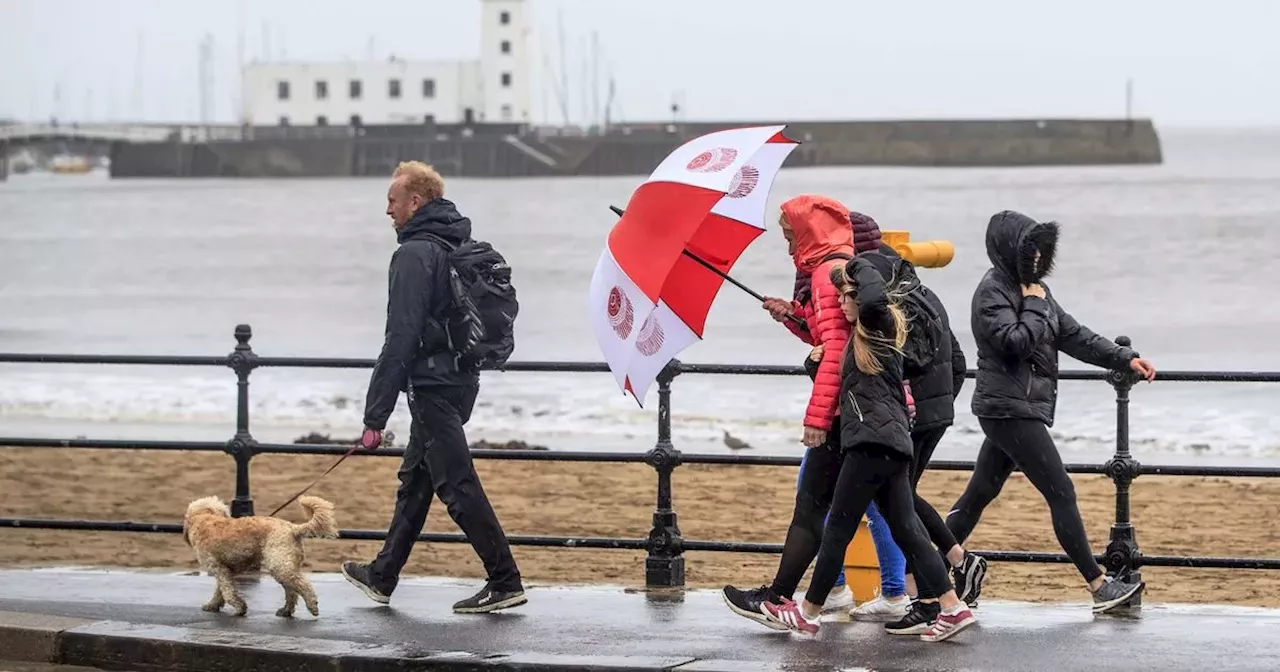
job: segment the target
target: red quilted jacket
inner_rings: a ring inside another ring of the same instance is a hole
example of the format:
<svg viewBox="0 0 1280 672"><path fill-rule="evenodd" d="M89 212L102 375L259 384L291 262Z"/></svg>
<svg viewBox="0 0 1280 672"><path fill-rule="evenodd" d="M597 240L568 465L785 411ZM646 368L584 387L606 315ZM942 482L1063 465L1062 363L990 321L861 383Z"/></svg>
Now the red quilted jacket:
<svg viewBox="0 0 1280 672"><path fill-rule="evenodd" d="M844 352L851 333L851 326L845 318L839 304L839 295L829 276L831 267L845 263L840 259L823 262L824 258L834 253L852 255L854 248L848 208L833 199L821 196L801 195L782 204L782 214L795 233L793 260L798 271L811 275L811 297L806 303L793 302L793 312L806 322L807 331L790 322L785 323L793 333L810 345L823 344L824 349L805 414L804 425L831 432L833 419L839 408L840 371Z"/></svg>

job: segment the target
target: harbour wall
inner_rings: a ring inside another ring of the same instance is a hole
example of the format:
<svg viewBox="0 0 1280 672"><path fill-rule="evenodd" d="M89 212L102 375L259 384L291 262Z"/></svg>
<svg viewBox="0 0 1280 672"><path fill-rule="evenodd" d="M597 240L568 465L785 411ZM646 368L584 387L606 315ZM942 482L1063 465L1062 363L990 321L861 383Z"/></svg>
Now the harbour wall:
<svg viewBox="0 0 1280 672"><path fill-rule="evenodd" d="M115 144L111 153L112 177L319 177L387 175L401 159L431 162L446 175L474 177L517 177L567 175L647 175L672 150L693 137L724 128L785 123L764 121L618 125L603 134L576 134L557 129L519 129L508 126L455 128L409 126L353 129L348 133L309 137L301 132L264 134L252 138L201 142L171 141ZM1159 135L1149 119L1047 119L1039 120L956 120L918 121L790 122L786 134L802 143L788 158L787 167L811 166L1014 167L1018 166L1160 164L1163 159Z"/></svg>

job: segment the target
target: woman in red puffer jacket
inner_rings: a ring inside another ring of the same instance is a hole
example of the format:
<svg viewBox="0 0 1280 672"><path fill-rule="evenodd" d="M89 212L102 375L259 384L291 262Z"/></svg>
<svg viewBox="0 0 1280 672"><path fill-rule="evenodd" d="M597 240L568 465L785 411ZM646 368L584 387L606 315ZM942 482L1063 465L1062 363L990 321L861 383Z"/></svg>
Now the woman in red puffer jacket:
<svg viewBox="0 0 1280 672"><path fill-rule="evenodd" d="M805 194L782 203L780 225L798 274L794 301L768 298L763 305L777 321L786 325L798 338L813 346L816 362L806 365L814 382L805 413L803 443L808 448L798 484L796 504L780 564L772 584L746 591L727 585L722 596L735 613L776 629L777 624L768 620L761 609L762 603L791 597L817 552L840 466L838 419L841 362L852 330L840 306L839 293L830 279L831 267L844 265L854 254L854 231L850 224L848 208L832 198ZM790 318L791 314L801 319L803 326ZM845 606L852 606L852 595Z"/></svg>
<svg viewBox="0 0 1280 672"><path fill-rule="evenodd" d="M768 298L763 305L775 320L783 324L805 343L824 346L804 419L804 445L812 449L823 444L838 408L841 357L852 330L841 312L838 293L829 278L830 268L844 263L854 255L853 237L848 218L848 208L828 197L803 195L783 203L780 225L798 274L809 276L809 301L790 301ZM792 314L804 322L804 327L789 319Z"/></svg>

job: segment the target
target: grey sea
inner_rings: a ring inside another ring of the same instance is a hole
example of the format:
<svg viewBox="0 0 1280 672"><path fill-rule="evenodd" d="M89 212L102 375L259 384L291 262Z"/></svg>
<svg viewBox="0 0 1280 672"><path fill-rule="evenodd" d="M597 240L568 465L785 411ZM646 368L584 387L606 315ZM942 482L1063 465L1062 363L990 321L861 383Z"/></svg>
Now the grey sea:
<svg viewBox="0 0 1280 672"><path fill-rule="evenodd" d="M112 180L98 172L83 176L27 174L0 183L0 351L217 355L230 351L234 324L252 324L254 350L263 355L374 357L381 345L387 261L396 243L384 210L386 180ZM922 270L922 277L944 298L971 366L976 358L967 314L972 291L988 264L982 239L989 215L1006 207L1062 223L1063 233L1052 289L1067 310L1105 336L1127 335L1160 369L1280 370L1280 158L1280 131L1164 131L1166 162L1161 166L988 169L784 169L771 192L770 207L797 193L824 193L876 218L885 229L908 229L914 239L946 239L955 243L956 259L946 268ZM600 360L585 305L590 276L614 217L607 205L623 206L642 177L604 179L450 180L446 192L474 222L476 236L491 241L514 265L521 304L516 360ZM229 370L91 366L0 365L0 436L227 440L234 428L235 380ZM485 373L471 438L520 439L566 450L646 450L655 440L656 394L642 408L606 375ZM1280 463L1280 385L1156 383L1135 388L1131 413L1134 451L1143 462ZM798 454L808 379L683 376L674 383L674 440L686 452L721 452L723 430L749 442L758 453ZM311 430L346 437L359 433L367 371L260 370L252 376L252 428L261 441L288 441ZM746 294L726 285L711 314L704 339L681 356L687 362L799 364L808 348L772 322ZM1096 460L1110 452L1115 438L1114 396L1103 382L1064 382L1054 432L1066 460ZM793 271L776 228L757 241L734 269L734 276L765 294L789 295ZM938 452L940 460L971 457L982 439L968 408L971 381L957 401L958 421ZM390 427L408 436L403 399ZM1063 368L1086 368L1064 356Z"/></svg>

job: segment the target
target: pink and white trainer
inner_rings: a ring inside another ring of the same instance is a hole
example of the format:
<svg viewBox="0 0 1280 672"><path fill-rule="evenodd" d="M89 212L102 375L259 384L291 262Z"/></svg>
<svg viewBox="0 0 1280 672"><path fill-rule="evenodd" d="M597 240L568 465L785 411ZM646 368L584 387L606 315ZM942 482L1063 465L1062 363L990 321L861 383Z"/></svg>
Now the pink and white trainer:
<svg viewBox="0 0 1280 672"><path fill-rule="evenodd" d="M949 614L946 610L941 611L932 625L920 637L924 642L941 642L953 636L962 630L976 623L976 619L967 607L961 606L958 612Z"/></svg>
<svg viewBox="0 0 1280 672"><path fill-rule="evenodd" d="M804 614L799 604L791 599L783 598L780 603L765 602L761 607L769 619L793 631L803 635L812 636L817 634L819 630L819 624L818 619L809 620Z"/></svg>

